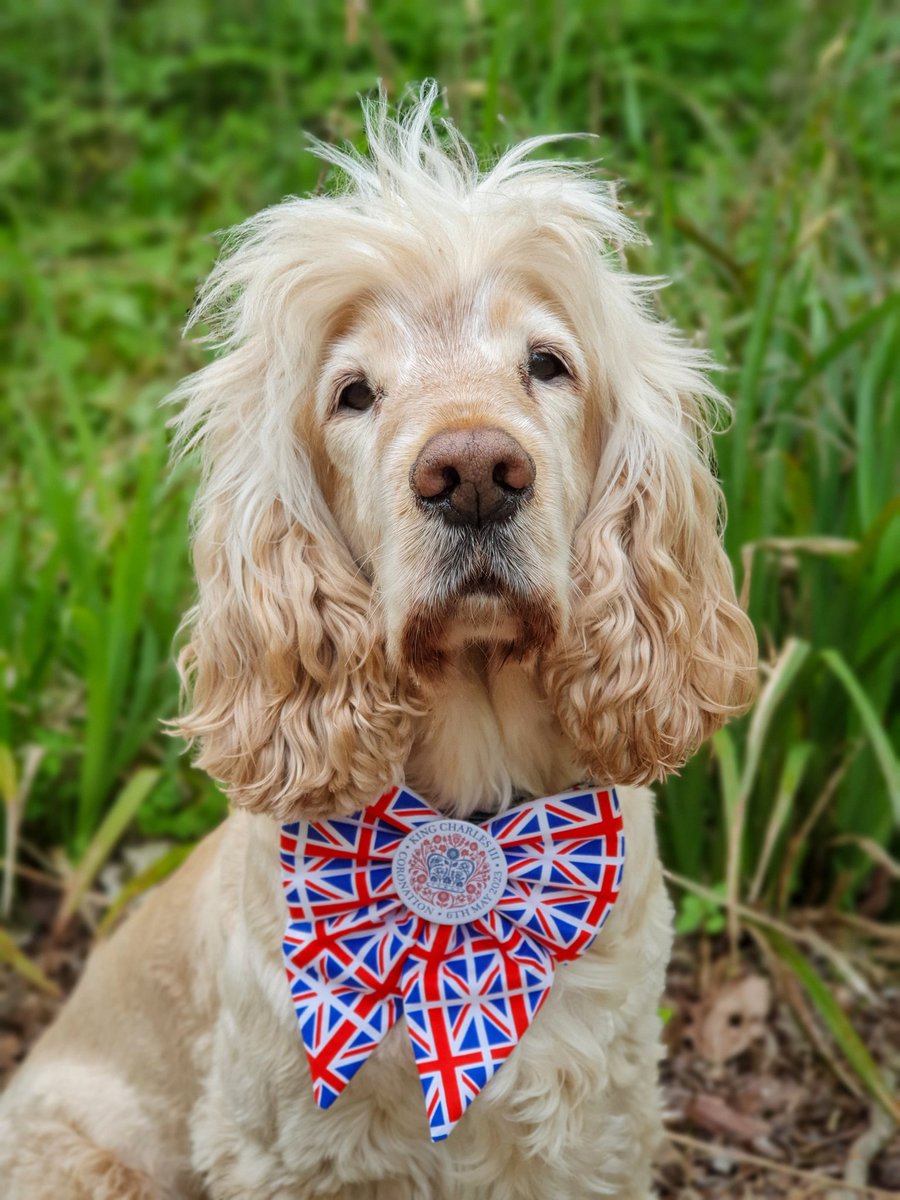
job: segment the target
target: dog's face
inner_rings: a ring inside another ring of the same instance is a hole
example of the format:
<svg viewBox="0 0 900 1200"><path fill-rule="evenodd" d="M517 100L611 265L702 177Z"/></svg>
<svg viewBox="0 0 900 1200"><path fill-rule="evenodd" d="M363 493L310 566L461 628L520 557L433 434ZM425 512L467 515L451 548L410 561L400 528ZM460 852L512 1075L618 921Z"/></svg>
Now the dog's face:
<svg viewBox="0 0 900 1200"><path fill-rule="evenodd" d="M434 700L453 659L475 643L489 672L513 657L525 661L587 776L620 783L647 782L680 765L701 740L750 700L755 641L739 607L718 531L719 492L707 463L706 409L717 397L703 375L704 359L648 312L648 284L619 270L608 249L634 234L600 187L574 168L527 162L521 146L482 176L459 139L442 149L422 104L399 126L379 107L369 119L371 162L324 150L350 177L352 188L335 197L286 202L252 220L207 283L199 313L219 320L225 354L179 388L181 442L202 445L205 464L194 544L200 599L190 618L194 706L181 728L201 743L200 764L228 783L234 801L281 816L361 807L402 774L416 723Z"/></svg>
<svg viewBox="0 0 900 1200"><path fill-rule="evenodd" d="M350 328L328 348L316 391L315 408L324 460L321 470L324 494L356 561L370 577L379 600L389 653L398 666L433 677L449 654L474 641L499 654L525 655L550 646L568 618L571 586L571 546L575 526L586 510L598 461L594 409L584 397L585 359L572 328L520 278L490 276L468 282L449 280L442 294L427 287L412 295L390 290L359 306Z"/></svg>

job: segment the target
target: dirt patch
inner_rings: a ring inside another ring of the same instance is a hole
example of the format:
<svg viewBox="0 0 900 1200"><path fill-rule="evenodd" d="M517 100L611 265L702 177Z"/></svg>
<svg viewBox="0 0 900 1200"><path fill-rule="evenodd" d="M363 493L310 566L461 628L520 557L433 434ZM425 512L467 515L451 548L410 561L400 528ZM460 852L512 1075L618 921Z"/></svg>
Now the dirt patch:
<svg viewBox="0 0 900 1200"><path fill-rule="evenodd" d="M693 938L678 940L668 976L667 1003L672 1013L665 1030L669 1053L662 1067L670 1139L659 1167L658 1182L664 1200L714 1197L723 1200L818 1196L838 1200L866 1194L840 1186L849 1167L849 1178L900 1196L900 1131L858 1087L851 1073L825 1039L817 1050L786 995L767 978L752 947L747 948L735 974L722 946ZM866 1003L851 1003L849 994L840 996L859 1035L889 1077L900 1069L900 986L888 986ZM810 1176L835 1180L834 1189Z"/></svg>

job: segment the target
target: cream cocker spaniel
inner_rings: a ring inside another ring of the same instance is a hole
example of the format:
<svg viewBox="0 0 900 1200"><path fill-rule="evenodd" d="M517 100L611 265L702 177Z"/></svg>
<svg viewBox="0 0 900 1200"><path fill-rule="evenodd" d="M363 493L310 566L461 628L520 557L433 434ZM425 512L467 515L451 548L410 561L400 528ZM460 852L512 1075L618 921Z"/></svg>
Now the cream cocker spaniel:
<svg viewBox="0 0 900 1200"><path fill-rule="evenodd" d="M482 173L469 146L450 125L435 131L432 88L395 120L380 101L368 108L369 156L317 147L345 180L334 194L284 201L241 226L205 286L195 316L217 331L219 356L177 389L179 444L203 457L193 542L199 593L183 662L192 700L179 728L199 747L199 763L226 786L233 813L92 958L78 990L8 1089L0 1109L0 1195L6 1200L550 1200L649 1197L651 1157L659 1136L659 1002L671 937L647 784L672 770L751 697L755 644L720 541L720 492L709 468L709 415L722 401L705 377L706 358L652 314L653 282L625 273L615 252L636 235L603 186L582 166L530 158L546 139L523 142ZM560 970L547 1001L515 1050L444 1143L432 1145L408 1042L396 1026L329 1111L316 1109L280 954L285 915L277 861L280 822L358 811L401 780L443 812L463 818L565 790L581 779L619 786L629 853L620 899L590 951Z"/></svg>

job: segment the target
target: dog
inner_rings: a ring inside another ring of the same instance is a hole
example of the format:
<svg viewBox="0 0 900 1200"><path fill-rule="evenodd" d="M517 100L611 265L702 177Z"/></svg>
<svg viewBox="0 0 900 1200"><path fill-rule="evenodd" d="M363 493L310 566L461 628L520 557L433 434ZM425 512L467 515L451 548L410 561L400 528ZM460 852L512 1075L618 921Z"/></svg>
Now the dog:
<svg viewBox="0 0 900 1200"><path fill-rule="evenodd" d="M284 200L238 229L202 291L193 319L211 327L219 354L176 390L178 445L203 461L193 532L198 595L181 664L191 699L178 727L231 800L230 816L92 957L75 993L7 1089L0 1112L0 1194L7 1200L551 1200L652 1196L651 1159L661 1134L659 1009L673 918L657 855L650 783L677 769L708 735L751 702L756 648L721 541L721 495L710 467L710 426L724 402L708 379L708 359L652 313L655 282L626 273L617 256L637 232L588 167L532 157L549 139L526 140L485 171L454 126L434 120L435 89L427 87L395 116L383 98L366 105L368 155L316 145L345 181L333 194ZM589 951L563 967L522 1040L443 1143L431 1143L409 1042L398 1022L329 1110L317 1108L281 958L286 913L278 866L280 825L357 813L399 783L454 819L507 811L585 780L617 786L629 852L620 897Z"/></svg>

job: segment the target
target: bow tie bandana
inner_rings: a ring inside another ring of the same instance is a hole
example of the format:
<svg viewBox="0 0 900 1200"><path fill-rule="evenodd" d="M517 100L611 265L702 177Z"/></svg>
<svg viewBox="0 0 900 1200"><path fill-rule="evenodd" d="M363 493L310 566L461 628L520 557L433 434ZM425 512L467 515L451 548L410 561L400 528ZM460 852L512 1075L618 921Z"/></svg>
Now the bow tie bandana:
<svg viewBox="0 0 900 1200"><path fill-rule="evenodd" d="M329 1108L398 1018L404 1014L424 1094L432 1140L443 1140L518 1042L549 992L556 964L582 956L601 927L620 891L625 845L619 803L613 790L578 790L526 803L481 824L443 817L412 792L394 786L369 807L351 817L282 826L281 863L289 914L283 949L292 998L309 1061L317 1105Z"/></svg>

